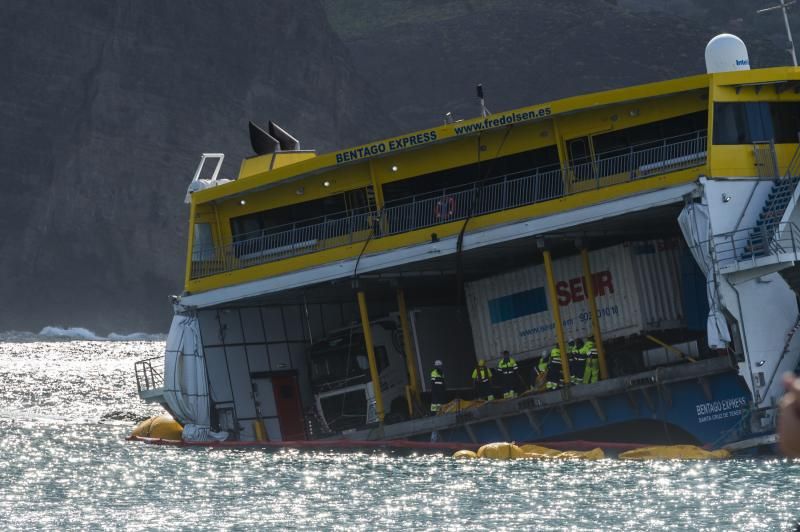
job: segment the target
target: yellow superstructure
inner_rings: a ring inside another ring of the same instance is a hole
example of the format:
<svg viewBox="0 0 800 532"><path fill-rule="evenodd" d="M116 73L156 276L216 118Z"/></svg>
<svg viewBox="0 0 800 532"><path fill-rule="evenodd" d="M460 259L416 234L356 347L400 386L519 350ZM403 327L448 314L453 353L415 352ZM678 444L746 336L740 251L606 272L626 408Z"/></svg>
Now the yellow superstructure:
<svg viewBox="0 0 800 532"><path fill-rule="evenodd" d="M536 218L697 180L699 176L745 178L760 175L753 142L715 144L715 105L748 102L800 102L800 69L785 67L703 75L578 96L445 125L326 154L296 151L263 155L245 160L236 181L192 193L185 292L198 293L365 255L389 251L442 238L527 219ZM798 143L771 143L779 169L785 170ZM724 106L725 113L739 112ZM340 204L344 210L332 212Z"/></svg>

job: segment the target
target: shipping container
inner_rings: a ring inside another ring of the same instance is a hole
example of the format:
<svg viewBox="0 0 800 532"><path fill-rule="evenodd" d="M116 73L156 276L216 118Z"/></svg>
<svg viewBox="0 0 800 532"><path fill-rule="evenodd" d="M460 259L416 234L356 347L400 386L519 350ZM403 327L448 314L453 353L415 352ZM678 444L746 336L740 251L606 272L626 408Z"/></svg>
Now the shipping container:
<svg viewBox="0 0 800 532"><path fill-rule="evenodd" d="M603 339L616 338L649 331L684 327L682 306L679 259L682 245L678 239L633 242L589 252L599 321ZM539 264L465 284L467 305L477 356L495 360L505 348L519 359L535 357L556 344L556 332L551 310L553 303L550 298L544 266ZM581 256L576 255L553 261L558 303L566 339L591 336L592 326Z"/></svg>

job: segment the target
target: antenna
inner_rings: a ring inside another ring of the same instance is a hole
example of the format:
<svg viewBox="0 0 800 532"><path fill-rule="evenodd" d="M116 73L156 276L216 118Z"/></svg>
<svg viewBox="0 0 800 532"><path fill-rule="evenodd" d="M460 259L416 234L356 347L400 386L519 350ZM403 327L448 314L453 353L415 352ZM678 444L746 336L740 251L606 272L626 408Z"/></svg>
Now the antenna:
<svg viewBox="0 0 800 532"><path fill-rule="evenodd" d="M798 66L796 53L789 23L787 12L788 7L796 3L796 0L784 1L786 0L780 0L780 5L778 5L758 10L756 14L761 14L773 11L780 8L782 11L790 47L787 51L791 54L794 67Z"/></svg>
<svg viewBox="0 0 800 532"><path fill-rule="evenodd" d="M481 112L483 118L490 114L490 112L485 105L483 89L482 84L478 84L476 87L477 96L480 100Z"/></svg>

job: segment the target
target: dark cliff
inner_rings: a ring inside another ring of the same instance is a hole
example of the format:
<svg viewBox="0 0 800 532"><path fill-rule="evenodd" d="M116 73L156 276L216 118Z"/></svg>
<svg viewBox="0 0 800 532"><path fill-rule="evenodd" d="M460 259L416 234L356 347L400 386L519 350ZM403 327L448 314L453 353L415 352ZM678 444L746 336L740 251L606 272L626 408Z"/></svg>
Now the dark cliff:
<svg viewBox="0 0 800 532"><path fill-rule="evenodd" d="M37 329L46 324L83 325L103 331L166 330L171 311L165 295L181 290L187 223L183 195L202 151L226 152L225 176L235 175L240 158L248 154L247 120L275 120L301 139L303 146L323 151L438 123L447 110L461 119L478 114L473 95L475 82L484 83L490 109L497 111L572 94L702 72L704 43L717 32L737 32L747 43L754 66L787 64L781 16L754 16L761 3L742 0L595 0L556 2L445 0L425 3L408 0L211 1L89 0L80 3L10 0L0 4L0 55L6 83L0 84L0 175L4 183L0 199L0 329Z"/></svg>
<svg viewBox="0 0 800 532"><path fill-rule="evenodd" d="M790 56L784 51L786 36L780 12L759 16L756 9L777 3L770 0L576 0L556 2L548 0L445 0L423 3L412 0L351 0L345 3L334 0L324 0L333 26L350 48L354 64L366 78L374 81L389 116L411 129L440 123L448 110L458 118L475 117L479 112L473 86L482 82L490 111L498 111L571 95L655 81L705 72L704 53L706 42L716 34L727 32L739 35L747 44L753 65L759 67L790 64ZM792 14L793 23L800 29L800 13Z"/></svg>
<svg viewBox="0 0 800 532"><path fill-rule="evenodd" d="M247 120L276 120L308 145L327 150L346 142L366 140L382 132L370 127L377 112L374 94L355 72L345 47L332 31L323 10L315 3L286 0L225 2L176 0L135 2L98 0L78 3L13 1L0 4L0 45L6 81L0 85L0 133L3 191L0 195L0 302L0 329L36 329L46 324L83 325L103 330L165 330L171 311L165 296L181 291L188 210L182 199L202 151L219 151L227 153L226 175L235 174L242 156L248 155Z"/></svg>

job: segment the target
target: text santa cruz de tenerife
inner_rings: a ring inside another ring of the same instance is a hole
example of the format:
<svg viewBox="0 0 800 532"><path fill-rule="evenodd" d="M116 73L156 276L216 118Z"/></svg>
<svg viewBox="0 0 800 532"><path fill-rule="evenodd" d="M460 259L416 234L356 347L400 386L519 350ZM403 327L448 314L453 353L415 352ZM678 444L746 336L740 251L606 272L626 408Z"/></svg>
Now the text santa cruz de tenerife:
<svg viewBox="0 0 800 532"><path fill-rule="evenodd" d="M356 161L371 157L394 152L413 147L428 144L439 140L440 134L434 129L365 145L335 153L336 164ZM504 113L498 116L485 118L475 122L454 125L452 130L454 137L514 124L549 117L551 113L551 107L543 107L529 111Z"/></svg>

